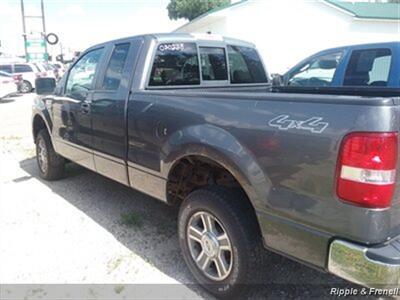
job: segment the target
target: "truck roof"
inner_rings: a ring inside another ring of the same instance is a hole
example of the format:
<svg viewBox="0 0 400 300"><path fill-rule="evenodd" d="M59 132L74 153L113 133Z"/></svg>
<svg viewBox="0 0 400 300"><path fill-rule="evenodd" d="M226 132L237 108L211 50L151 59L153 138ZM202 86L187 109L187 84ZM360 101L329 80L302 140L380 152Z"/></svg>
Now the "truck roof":
<svg viewBox="0 0 400 300"><path fill-rule="evenodd" d="M379 48L386 47L390 48L395 47L395 46L400 47L400 42L398 41L394 41L392 42L385 42L375 43L357 44L344 46L331 48L323 50L313 54L312 56L323 54L323 53L328 52L337 51L350 50L354 48Z"/></svg>
<svg viewBox="0 0 400 300"><path fill-rule="evenodd" d="M245 41L237 39L222 36L222 35L213 34L181 33L156 33L152 34L149 34L133 36L108 41L98 44L92 46L87 50L94 48L105 45L109 43L116 43L125 42L133 38L141 37L154 40L158 42L168 43L171 42L217 42L239 46L255 48L255 44Z"/></svg>
<svg viewBox="0 0 400 300"><path fill-rule="evenodd" d="M245 46L255 48L255 44L242 40L226 37L217 34L187 33L165 33L163 34L153 34L152 36L156 39L161 42L169 42L177 40L185 40L194 42L203 41L218 41L223 42L227 44L232 44Z"/></svg>

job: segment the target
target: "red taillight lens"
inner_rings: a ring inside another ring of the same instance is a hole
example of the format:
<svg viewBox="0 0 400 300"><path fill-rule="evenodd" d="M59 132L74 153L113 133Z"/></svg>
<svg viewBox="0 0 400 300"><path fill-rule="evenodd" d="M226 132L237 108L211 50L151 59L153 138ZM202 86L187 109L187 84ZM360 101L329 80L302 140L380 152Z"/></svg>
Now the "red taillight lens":
<svg viewBox="0 0 400 300"><path fill-rule="evenodd" d="M378 208L384 208L390 206L395 186L395 182L398 147L398 138L397 133L389 132L391 133L353 133L348 135L343 139L339 155L337 177L337 195L343 200L357 204L365 207Z"/></svg>
<svg viewBox="0 0 400 300"><path fill-rule="evenodd" d="M13 75L13 78L14 82L18 82L22 80L22 75Z"/></svg>

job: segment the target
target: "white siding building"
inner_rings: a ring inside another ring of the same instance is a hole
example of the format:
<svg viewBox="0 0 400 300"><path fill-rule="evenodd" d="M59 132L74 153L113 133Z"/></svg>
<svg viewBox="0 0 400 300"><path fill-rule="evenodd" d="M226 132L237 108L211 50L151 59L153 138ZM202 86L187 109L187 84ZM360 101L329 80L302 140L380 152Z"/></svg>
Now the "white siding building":
<svg viewBox="0 0 400 300"><path fill-rule="evenodd" d="M204 33L210 32L249 41L255 43L271 73L282 73L302 59L320 50L343 45L389 41L400 41L400 4L357 2L341 2L337 0L248 0L235 3L227 7L209 12L178 28L176 32Z"/></svg>

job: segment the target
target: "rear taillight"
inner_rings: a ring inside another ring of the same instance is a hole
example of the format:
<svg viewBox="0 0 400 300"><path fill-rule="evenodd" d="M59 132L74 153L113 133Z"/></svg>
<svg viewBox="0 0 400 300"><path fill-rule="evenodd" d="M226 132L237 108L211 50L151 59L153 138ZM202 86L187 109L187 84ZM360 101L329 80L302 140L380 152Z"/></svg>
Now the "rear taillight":
<svg viewBox="0 0 400 300"><path fill-rule="evenodd" d="M364 133L352 133L346 136L342 142L339 154L337 170L337 193L338 197L345 201L353 203L364 207L377 208L385 208L390 206L392 200L395 184L398 147L398 138L397 133L392 132L386 133Z"/></svg>
<svg viewBox="0 0 400 300"><path fill-rule="evenodd" d="M22 80L22 75L13 75L13 78L14 82L18 82Z"/></svg>

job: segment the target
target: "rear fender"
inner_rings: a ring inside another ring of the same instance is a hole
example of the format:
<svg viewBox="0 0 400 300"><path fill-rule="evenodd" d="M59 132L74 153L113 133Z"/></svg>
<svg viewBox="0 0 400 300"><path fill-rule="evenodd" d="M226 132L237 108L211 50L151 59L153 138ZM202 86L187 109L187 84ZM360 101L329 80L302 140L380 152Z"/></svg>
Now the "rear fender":
<svg viewBox="0 0 400 300"><path fill-rule="evenodd" d="M225 130L215 126L207 124L203 124L185 128L176 132L167 140L162 149L162 158L161 173L164 178L168 178L170 172L178 161L184 157L196 155L207 158L219 164L231 173L233 177L237 180L246 193L255 209L258 207L265 207L266 197L271 187L271 182L264 174L251 152L228 132Z"/></svg>

